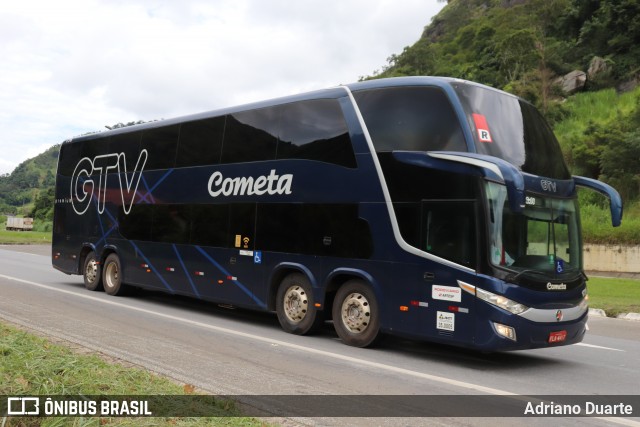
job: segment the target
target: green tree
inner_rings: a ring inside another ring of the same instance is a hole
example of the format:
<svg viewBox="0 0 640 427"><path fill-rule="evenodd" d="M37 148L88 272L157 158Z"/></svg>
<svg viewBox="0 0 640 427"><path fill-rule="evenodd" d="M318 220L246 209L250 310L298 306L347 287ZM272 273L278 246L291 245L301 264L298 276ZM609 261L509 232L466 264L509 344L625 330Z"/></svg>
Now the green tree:
<svg viewBox="0 0 640 427"><path fill-rule="evenodd" d="M42 221L49 221L53 219L54 193L54 188L49 188L44 192L40 192L40 194L36 196L33 209L30 213L29 216Z"/></svg>
<svg viewBox="0 0 640 427"><path fill-rule="evenodd" d="M637 198L640 194L640 131L636 131L623 134L623 138L609 141L606 148L602 153L601 162L602 178L617 188L623 198L627 201Z"/></svg>

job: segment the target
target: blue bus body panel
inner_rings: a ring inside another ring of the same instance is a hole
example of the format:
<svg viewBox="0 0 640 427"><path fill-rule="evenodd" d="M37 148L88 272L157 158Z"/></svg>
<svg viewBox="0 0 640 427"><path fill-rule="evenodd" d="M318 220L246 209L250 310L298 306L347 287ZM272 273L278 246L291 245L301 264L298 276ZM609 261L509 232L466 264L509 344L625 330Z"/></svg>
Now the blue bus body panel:
<svg viewBox="0 0 640 427"><path fill-rule="evenodd" d="M464 113L450 85L452 79L416 77L393 80L363 82L337 88L117 130L78 138L64 144L76 144L138 130L144 130L246 110L311 99L337 98L343 110L358 168L342 167L316 161L292 159L159 170L143 170L135 194L124 184L134 182L133 169L108 174L104 193L99 187L98 176L79 176L81 188L92 188L90 204L82 215L77 214L71 202L72 177L58 174L53 248L55 268L70 274L82 274L82 260L87 251L95 251L102 260L112 251L119 255L126 284L257 310L274 310L275 289L280 272L299 271L309 278L315 298L323 311L330 308L332 295L346 277L359 277L372 287L380 306L380 327L383 332L448 344L485 350L508 350L548 346L549 333L561 328L567 332L566 344L579 342L585 334L586 315L570 322L543 324L533 322L490 305L461 289L457 282L465 282L541 309L561 309L581 299L585 285L560 293L535 291L480 274L471 269L416 250L405 251L406 243L400 242L390 215L391 203L385 196L385 182L347 92L381 87L431 85L441 87L449 96L457 115L464 124ZM131 213L144 206L186 205L199 206L222 204L356 204L360 218L370 226L373 241L371 253L366 257L343 257L270 251L256 245L254 237L245 245L234 248L125 238L122 223L126 215L126 194L131 193ZM227 178L291 175L290 193L212 195L219 189L212 177L216 172ZM398 153L396 159L408 165L439 168L446 162L423 153ZM537 183L535 177L512 176L510 166L494 159L505 176L518 184L517 201ZM492 322L513 326L518 332L518 342L497 336ZM470 153L454 153L474 160L490 160L476 154L469 126L462 126ZM461 174L487 178L479 169L460 163L452 163ZM568 196L576 190L571 180L559 186Z"/></svg>

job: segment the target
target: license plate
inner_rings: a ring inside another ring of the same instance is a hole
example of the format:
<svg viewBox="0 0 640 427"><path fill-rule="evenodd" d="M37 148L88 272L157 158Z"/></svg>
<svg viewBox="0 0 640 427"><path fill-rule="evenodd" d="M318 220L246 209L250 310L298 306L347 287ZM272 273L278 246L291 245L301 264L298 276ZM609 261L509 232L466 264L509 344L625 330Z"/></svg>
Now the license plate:
<svg viewBox="0 0 640 427"><path fill-rule="evenodd" d="M562 342L566 340L567 332L564 330L560 331L550 333L548 341L550 344Z"/></svg>

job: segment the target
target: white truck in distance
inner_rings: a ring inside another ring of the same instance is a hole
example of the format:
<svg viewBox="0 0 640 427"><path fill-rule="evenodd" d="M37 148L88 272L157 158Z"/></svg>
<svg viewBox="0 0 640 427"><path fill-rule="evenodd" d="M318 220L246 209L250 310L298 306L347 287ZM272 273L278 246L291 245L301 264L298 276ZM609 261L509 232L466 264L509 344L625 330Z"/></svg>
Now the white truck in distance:
<svg viewBox="0 0 640 427"><path fill-rule="evenodd" d="M7 217L6 230L23 231L32 231L33 227L33 218L29 218Z"/></svg>

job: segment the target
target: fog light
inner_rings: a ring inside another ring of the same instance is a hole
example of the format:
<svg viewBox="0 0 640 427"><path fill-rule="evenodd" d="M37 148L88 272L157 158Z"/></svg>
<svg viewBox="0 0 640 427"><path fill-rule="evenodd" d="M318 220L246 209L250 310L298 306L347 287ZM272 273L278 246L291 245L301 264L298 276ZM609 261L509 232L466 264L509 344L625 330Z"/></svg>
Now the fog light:
<svg viewBox="0 0 640 427"><path fill-rule="evenodd" d="M511 340L516 341L516 333L514 328L509 326L494 322L493 322L496 332L500 335Z"/></svg>

